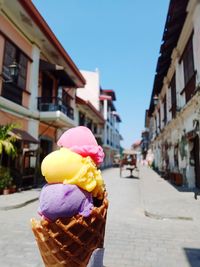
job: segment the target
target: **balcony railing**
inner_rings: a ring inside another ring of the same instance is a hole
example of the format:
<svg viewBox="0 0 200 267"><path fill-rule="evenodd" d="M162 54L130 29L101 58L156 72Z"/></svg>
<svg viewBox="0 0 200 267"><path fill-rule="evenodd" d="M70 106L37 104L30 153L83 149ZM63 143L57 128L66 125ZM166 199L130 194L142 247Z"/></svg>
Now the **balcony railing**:
<svg viewBox="0 0 200 267"><path fill-rule="evenodd" d="M38 97L38 110L41 111L48 111L46 112L53 111L58 111L58 110L65 114L67 116L72 119L74 119L74 109L72 107L68 106L67 105L63 103L62 99L57 97Z"/></svg>

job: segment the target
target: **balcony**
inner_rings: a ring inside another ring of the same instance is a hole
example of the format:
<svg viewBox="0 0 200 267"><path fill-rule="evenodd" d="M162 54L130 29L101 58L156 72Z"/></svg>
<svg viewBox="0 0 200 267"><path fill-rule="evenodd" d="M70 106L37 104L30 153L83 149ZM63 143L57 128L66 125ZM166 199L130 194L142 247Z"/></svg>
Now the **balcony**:
<svg viewBox="0 0 200 267"><path fill-rule="evenodd" d="M58 124L58 126L74 126L74 110L72 107L68 106L64 103L63 102L61 98L55 97L38 97L38 109L40 112L40 117L42 121L56 121L55 125L56 124Z"/></svg>

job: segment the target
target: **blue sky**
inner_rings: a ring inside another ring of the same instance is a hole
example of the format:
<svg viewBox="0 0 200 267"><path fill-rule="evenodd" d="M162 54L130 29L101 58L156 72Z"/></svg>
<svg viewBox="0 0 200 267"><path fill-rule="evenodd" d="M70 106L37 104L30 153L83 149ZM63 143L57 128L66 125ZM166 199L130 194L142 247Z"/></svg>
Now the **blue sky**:
<svg viewBox="0 0 200 267"><path fill-rule="evenodd" d="M130 0L56 0L31 0L35 5L79 69L93 71L98 67L100 74L101 85L103 89L111 89L115 91L117 99L114 104L122 120L120 124L120 132L123 137L122 146L128 148L137 140L141 138L141 132L144 128L144 119L145 111L149 106L156 66L169 4L169 0L156 0L152 1Z"/></svg>

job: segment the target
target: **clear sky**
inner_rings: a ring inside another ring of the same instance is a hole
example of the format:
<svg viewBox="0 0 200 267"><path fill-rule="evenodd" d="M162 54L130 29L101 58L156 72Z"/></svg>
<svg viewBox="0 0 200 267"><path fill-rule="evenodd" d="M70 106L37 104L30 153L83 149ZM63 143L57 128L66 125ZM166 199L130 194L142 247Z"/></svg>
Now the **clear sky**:
<svg viewBox="0 0 200 267"><path fill-rule="evenodd" d="M128 149L136 140L141 139L141 133L144 128L145 110L149 108L150 98L152 90L158 56L168 9L169 0L155 0L151 1L147 0L75 0L31 0L35 5L74 62L80 70L86 70L93 71L98 67L100 74L101 87L104 89L111 89L115 91L116 97L115 106L122 120L120 124L120 132L123 137L122 146Z"/></svg>

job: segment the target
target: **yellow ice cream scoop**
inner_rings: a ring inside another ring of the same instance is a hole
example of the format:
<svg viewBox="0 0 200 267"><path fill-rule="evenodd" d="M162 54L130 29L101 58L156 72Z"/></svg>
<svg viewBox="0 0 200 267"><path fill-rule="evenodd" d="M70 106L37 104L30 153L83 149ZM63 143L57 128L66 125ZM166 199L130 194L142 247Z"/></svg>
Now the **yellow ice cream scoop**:
<svg viewBox="0 0 200 267"><path fill-rule="evenodd" d="M99 170L98 169L95 177L96 181L96 185L94 189L92 190L92 194L95 198L96 197L100 199L103 199L105 191L105 185L101 175L101 171Z"/></svg>
<svg viewBox="0 0 200 267"><path fill-rule="evenodd" d="M74 184L85 190L89 192L95 191L95 195L102 195L96 193L104 189L100 189L103 184L103 180L100 171L96 167L94 163L90 157L83 157L76 153L66 148L62 148L58 150L51 153L45 157L41 165L41 170L43 175L48 183L55 183Z"/></svg>

